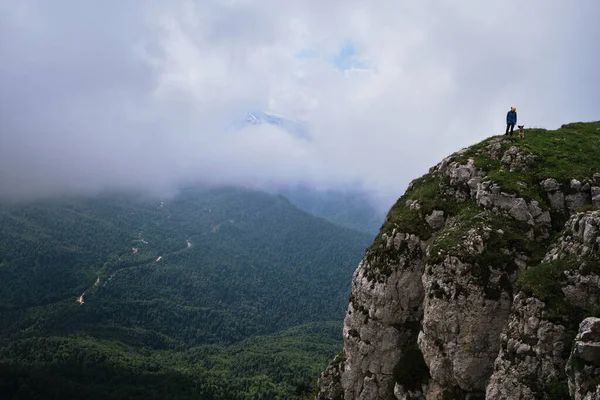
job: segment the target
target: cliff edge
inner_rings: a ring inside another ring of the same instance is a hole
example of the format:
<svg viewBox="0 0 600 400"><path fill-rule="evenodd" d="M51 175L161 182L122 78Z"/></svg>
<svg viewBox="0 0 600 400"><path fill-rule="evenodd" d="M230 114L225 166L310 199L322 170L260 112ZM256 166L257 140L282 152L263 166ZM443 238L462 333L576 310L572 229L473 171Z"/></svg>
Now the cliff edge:
<svg viewBox="0 0 600 400"><path fill-rule="evenodd" d="M600 260L600 210L600 162L600 122L564 124L559 130L527 129L524 139L494 137L450 155L413 182L389 212L385 222L353 275L351 294L343 328L344 349L319 377L317 400L418 399L597 399L600 393L600 319Z"/></svg>

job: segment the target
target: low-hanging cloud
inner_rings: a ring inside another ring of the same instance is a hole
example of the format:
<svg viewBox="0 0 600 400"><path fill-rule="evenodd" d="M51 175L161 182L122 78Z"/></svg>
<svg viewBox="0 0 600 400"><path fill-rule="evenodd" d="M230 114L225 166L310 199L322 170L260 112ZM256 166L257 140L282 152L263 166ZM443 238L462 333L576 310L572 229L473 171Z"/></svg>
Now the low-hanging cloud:
<svg viewBox="0 0 600 400"><path fill-rule="evenodd" d="M0 2L0 199L28 199L68 193L94 193L108 189L139 189L158 192L196 181L258 185L309 182L332 188L359 186L389 200L401 194L407 183L447 154L503 130L505 113L512 104L518 107L520 124L553 128L567 122L598 119L600 56L596 53L600 4L593 0L582 0L576 5L556 0L507 1L487 4L477 0L447 1L342 1L292 0L284 2L252 0L208 1L107 1L102 3L31 0ZM270 125L238 127L246 112L259 109L304 122L310 133L309 141Z"/></svg>

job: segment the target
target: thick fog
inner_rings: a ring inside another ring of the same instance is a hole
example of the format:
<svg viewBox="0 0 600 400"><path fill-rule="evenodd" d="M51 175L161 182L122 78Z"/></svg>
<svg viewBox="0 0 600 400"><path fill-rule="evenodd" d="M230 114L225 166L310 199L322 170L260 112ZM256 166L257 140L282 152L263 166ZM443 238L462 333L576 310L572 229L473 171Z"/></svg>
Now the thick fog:
<svg viewBox="0 0 600 400"><path fill-rule="evenodd" d="M411 181L448 154L504 130L506 111L515 104L521 124L555 129L565 122L600 120L600 55L598 51L600 2L593 0L571 2L552 0L485 2L478 0L448 1L386 1L330 0L126 1L0 0L0 198L21 200L70 193L92 194L109 189L132 189L160 193L197 181L261 186L307 182L326 188L360 187L383 199L396 199ZM249 110L260 110L307 124L307 137L268 124L244 125Z"/></svg>

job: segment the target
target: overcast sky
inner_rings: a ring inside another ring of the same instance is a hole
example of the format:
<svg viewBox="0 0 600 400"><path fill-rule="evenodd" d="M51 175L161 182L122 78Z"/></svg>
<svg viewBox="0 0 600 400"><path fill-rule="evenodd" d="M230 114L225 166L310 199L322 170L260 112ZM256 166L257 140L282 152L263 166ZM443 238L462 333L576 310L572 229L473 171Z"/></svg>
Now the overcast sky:
<svg viewBox="0 0 600 400"><path fill-rule="evenodd" d="M328 187L360 186L389 201L401 195L409 182L449 153L503 131L508 107L516 105L520 124L554 129L566 122L600 120L600 1L512 0L484 2L480 0L395 0L369 1L347 0L252 0L152 1L0 0L0 197L21 199L66 193L94 193L103 189L143 188L158 193L198 179L218 182L264 184L304 181ZM267 125L237 128L247 111L257 109L305 122L311 135L308 140Z"/></svg>

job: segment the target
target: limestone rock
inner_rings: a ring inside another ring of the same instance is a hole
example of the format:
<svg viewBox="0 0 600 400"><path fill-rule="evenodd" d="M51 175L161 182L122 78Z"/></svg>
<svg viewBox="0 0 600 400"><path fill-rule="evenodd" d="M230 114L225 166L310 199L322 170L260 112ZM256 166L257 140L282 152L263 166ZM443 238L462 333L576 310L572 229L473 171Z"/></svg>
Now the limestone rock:
<svg viewBox="0 0 600 400"><path fill-rule="evenodd" d="M592 212L580 213L572 216L565 225L565 233L558 240L555 246L548 252L544 258L543 262L549 262L560 256L592 257L592 259L597 259L600 255L597 245L600 241L600 211L594 211ZM585 260L580 261L585 263Z"/></svg>
<svg viewBox="0 0 600 400"><path fill-rule="evenodd" d="M600 399L600 318L588 318L581 322L579 329L568 364L567 369L569 387L569 391L572 399L579 400L593 400Z"/></svg>
<svg viewBox="0 0 600 400"><path fill-rule="evenodd" d="M565 346L564 338L565 330L563 326L554 324L544 318L545 304L537 299L529 297L520 291L514 298L511 314L506 327L501 336L500 352L494 364L494 372L487 387L486 400L523 399L535 399L541 395L540 390L550 383L565 379L564 369L565 361L562 356Z"/></svg>
<svg viewBox="0 0 600 400"><path fill-rule="evenodd" d="M452 161L452 156L446 158L429 170L430 174L445 176L450 178L450 184L458 188L469 187L475 187L477 183L485 174L482 170L475 165L473 159L469 159L466 164L461 164L455 161Z"/></svg>
<svg viewBox="0 0 600 400"><path fill-rule="evenodd" d="M551 223L551 217L549 212L547 211L545 211L537 217L536 218L536 223L538 223L543 226L544 225L549 226Z"/></svg>
<svg viewBox="0 0 600 400"><path fill-rule="evenodd" d="M550 213L541 209L539 202L533 200L529 203L513 194L501 192L498 186L488 181L479 183L475 195L475 199L478 204L486 208L506 211L507 215L518 221L526 222L533 226L538 226L541 238L546 238L551 227L551 220Z"/></svg>
<svg viewBox="0 0 600 400"><path fill-rule="evenodd" d="M521 148L516 146L512 146L505 152L501 160L501 162L504 166L507 169L511 172L518 171L524 171L528 169L535 161L535 156L532 154L525 151Z"/></svg>
<svg viewBox="0 0 600 400"><path fill-rule="evenodd" d="M510 318L502 337L502 344L487 391L486 399L532 399L543 398L545 391L565 381L566 350L570 349L571 343L567 341L565 326L548 320L547 304L520 291L514 299ZM598 305L600 297L600 278L594 271L594 266L600 265L600 211L575 214L566 222L564 232L543 259L544 264L559 259L569 259L576 268L565 270L559 280L560 290L566 303L581 310L590 309ZM591 320L581 325L580 334L581 340L590 340L591 344L576 345L572 359L577 357L594 366L584 368L586 374L593 374L594 368L600 367L600 344L596 347L595 342L600 342L600 320L596 321ZM596 388L589 385L590 380L569 366L569 387L586 388L583 392L579 389L571 392L572 397L577 391L585 394L579 399L594 399L593 394ZM576 383L582 380L589 383ZM579 365L576 361L569 364Z"/></svg>
<svg viewBox="0 0 600 400"><path fill-rule="evenodd" d="M425 217L426 222L433 228L431 229L437 230L441 229L444 225L445 223L444 212L440 210L433 210L431 214Z"/></svg>
<svg viewBox="0 0 600 400"><path fill-rule="evenodd" d="M426 216L432 226L440 227L431 241L425 242L415 235L394 231L380 236L385 249L398 251L392 261L363 260L354 274L351 299L344 325L345 356L343 362L334 363L320 376L318 400L338 398L372 400L383 398L428 400L446 398L530 399L540 398L553 385L566 385L565 367L570 346L563 326L548 319L547 307L542 301L520 292L513 298L501 287L515 278L489 264L484 266L489 283L483 284L478 275L480 266L473 264L486 250L493 235L505 235L504 229L492 229L482 222L467 231L454 246L439 254L431 254L433 245L462 225L456 218L447 218L442 227L443 213L432 213ZM565 225L565 230L545 257L544 262L566 257L577 260L581 268L566 270L561 281L561 291L570 305L586 308L598 303L600 298L600 277L592 272L590 261L597 260L600 244L600 211L575 214ZM540 220L549 221L549 214L535 201L527 202L522 199L495 190L492 182L478 182L483 196L492 199L490 213L503 212L518 220L525 220L516 213L522 213L538 227ZM395 381L394 375L397 368L405 359L407 347L417 344L429 371L430 380L421 382L421 388L407 388ZM597 387L590 387L590 376L595 376L596 347L586 344L578 354L591 365L578 372L571 371L572 387L585 388L585 399L592 399ZM501 253L511 257L517 270L529 267L527 255L501 248ZM592 334L584 334L581 339L597 340ZM590 333L596 334L596 328L589 328ZM489 293L490 287L501 288Z"/></svg>
<svg viewBox="0 0 600 400"><path fill-rule="evenodd" d="M503 278L503 271L486 266L490 269L489 284L477 278L478 267L466 261L478 256L485 250L491 229L485 226L470 229L453 253L458 255L447 254L439 263L427 264L423 273L423 285L425 291L423 324L418 343L433 380L437 385L448 390L455 388L468 394L482 393L485 389L485 384L491 373L499 344L499 335L509 314L511 299L508 293L502 291L500 282ZM490 287L498 287L498 292L492 296L486 291Z"/></svg>
<svg viewBox="0 0 600 400"><path fill-rule="evenodd" d="M572 212L578 212L580 208L586 205L592 204L592 202L590 194L586 192L579 192L572 194L565 196L566 207Z"/></svg>
<svg viewBox="0 0 600 400"><path fill-rule="evenodd" d="M341 385L346 399L378 399L392 394L394 384L393 375L394 369L402 356L403 343L411 341L416 342L416 328L422 317L423 290L421 280L421 270L426 245L417 236L394 232L386 241L387 245L402 250L394 265L384 264L379 265L375 259L371 264L363 260L353 275L351 299L345 319L343 333L346 358L340 376Z"/></svg>
<svg viewBox="0 0 600 400"><path fill-rule="evenodd" d="M552 209L560 211L564 210L565 206L565 197L564 193L560 191L558 191L551 193L547 193L548 198L550 205Z"/></svg>
<svg viewBox="0 0 600 400"><path fill-rule="evenodd" d="M486 148L485 154L489 155L491 159L496 160L500 158L502 146L503 143L507 143L507 141L503 139L493 139Z"/></svg>
<svg viewBox="0 0 600 400"><path fill-rule="evenodd" d="M539 182L545 192L547 192L548 200L552 209L557 210L563 210L565 207L565 197L564 193L560 190L561 186L554 178L549 178Z"/></svg>
<svg viewBox="0 0 600 400"><path fill-rule="evenodd" d="M536 218L543 214L543 212L538 201L532 200L530 204L528 205L529 211L532 217L535 218Z"/></svg>
<svg viewBox="0 0 600 400"><path fill-rule="evenodd" d="M595 366L600 366L600 318L586 318L580 325L579 334L575 340L575 345L573 351L573 356L577 357Z"/></svg>
<svg viewBox="0 0 600 400"><path fill-rule="evenodd" d="M593 307L600 304L600 277L595 274L583 274L579 271L575 270L576 271L565 271L565 281L562 290L568 302L571 304L584 309Z"/></svg>
<svg viewBox="0 0 600 400"><path fill-rule="evenodd" d="M565 195L561 190L561 186L554 178L548 178L548 179L541 181L540 184L547 195L551 208L555 210L562 210L566 207L572 213L578 212L582 206L592 204L592 198L591 187L588 182L582 184L582 182L576 179L572 179L570 182L569 187L573 193Z"/></svg>
<svg viewBox="0 0 600 400"><path fill-rule="evenodd" d="M450 184L454 185L465 184L471 180L472 178L477 177L479 171L477 167L475 167L473 159L469 159L468 163L466 165L455 163L451 164L448 169L447 172L450 178Z"/></svg>
<svg viewBox="0 0 600 400"><path fill-rule="evenodd" d="M408 390L404 388L400 385L396 384L394 387L394 395L395 399L400 400L426 400L426 399L422 392L417 390Z"/></svg>
<svg viewBox="0 0 600 400"><path fill-rule="evenodd" d="M406 207L414 211L420 210L420 206L418 200L407 200L406 203Z"/></svg>
<svg viewBox="0 0 600 400"><path fill-rule="evenodd" d="M556 180L552 178L547 178L549 179L544 180L540 183L543 189L547 192L554 192L559 190L560 189L560 185Z"/></svg>
<svg viewBox="0 0 600 400"><path fill-rule="evenodd" d="M518 221L528 221L533 219L533 215L529 212L530 206L529 208L525 200L521 198L516 198L518 199L514 199L508 212L512 217Z"/></svg>
<svg viewBox="0 0 600 400"><path fill-rule="evenodd" d="M318 390L316 398L318 400L343 399L343 389L341 385L341 375L344 367L345 356L343 350L342 353L336 357L333 361L320 376L318 382Z"/></svg>

